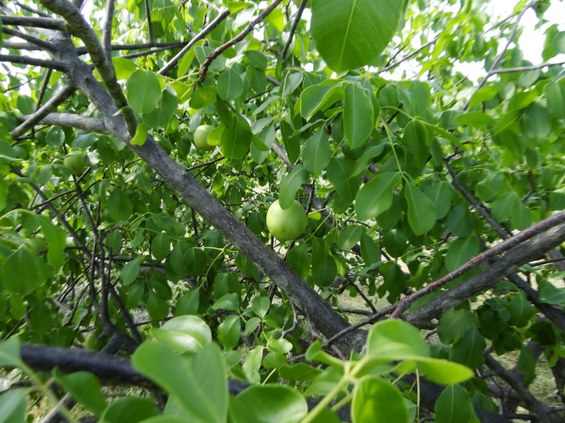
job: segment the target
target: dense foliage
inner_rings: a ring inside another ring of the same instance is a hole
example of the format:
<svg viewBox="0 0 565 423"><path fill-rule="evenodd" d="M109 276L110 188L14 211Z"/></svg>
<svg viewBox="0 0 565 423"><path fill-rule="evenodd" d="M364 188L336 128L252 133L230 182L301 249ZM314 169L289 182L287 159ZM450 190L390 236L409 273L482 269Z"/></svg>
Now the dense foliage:
<svg viewBox="0 0 565 423"><path fill-rule="evenodd" d="M543 18L551 1L517 1L512 15L495 22L484 0L275 0L271 1L185 0L25 0L0 2L1 53L0 132L0 336L1 392L0 421L22 422L31 416L48 415L45 421L90 419L112 422L266 422L319 421L392 422L561 421L565 394L563 247L565 240L565 72L559 55L565 52L565 30ZM544 32L543 63L528 63L520 50L521 18L534 11ZM465 63L481 64L485 73L477 83L459 71ZM270 219L288 219L267 225L267 209L278 201Z"/></svg>

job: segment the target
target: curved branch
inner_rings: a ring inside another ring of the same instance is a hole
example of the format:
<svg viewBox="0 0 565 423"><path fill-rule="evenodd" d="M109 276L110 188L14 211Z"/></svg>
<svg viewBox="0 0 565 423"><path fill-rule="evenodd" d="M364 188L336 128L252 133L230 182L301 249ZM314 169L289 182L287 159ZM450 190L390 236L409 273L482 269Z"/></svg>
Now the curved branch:
<svg viewBox="0 0 565 423"><path fill-rule="evenodd" d="M559 224L527 242L517 245L507 251L507 253L498 259L489 267L418 308L408 314L405 320L419 327L427 327L432 319L449 309L454 307L471 297L493 286L496 281L515 268L536 258L559 245L565 241L565 224Z"/></svg>
<svg viewBox="0 0 565 423"><path fill-rule="evenodd" d="M63 20L54 18L38 17L12 16L2 15L1 14L0 19L4 25L24 26L29 27L49 29L65 31L65 23Z"/></svg>
<svg viewBox="0 0 565 423"><path fill-rule="evenodd" d="M565 212L560 212L505 240L493 247L471 258L465 264L422 289L401 300L391 317L398 318L408 306L418 299L428 294L437 290L447 283L459 277L468 271L477 267L486 261L505 252L513 247L517 246L536 235L565 222ZM524 261L517 264L523 264L528 261ZM539 251L536 251L537 255L539 255Z"/></svg>
<svg viewBox="0 0 565 423"><path fill-rule="evenodd" d="M114 134L103 119L89 117L67 113L50 113L41 119L41 124L69 127L83 130L89 132L93 132L105 135L114 135ZM22 119L26 119L27 115L19 118Z"/></svg>
<svg viewBox="0 0 565 423"><path fill-rule="evenodd" d="M15 55L8 55L0 54L0 62L5 62L35 66L43 67L65 72L69 69L68 66L60 62L49 60L37 59L25 56Z"/></svg>
<svg viewBox="0 0 565 423"><path fill-rule="evenodd" d="M65 86L60 90L48 101L34 113L31 115L27 116L25 121L11 132L11 136L15 139L19 138L28 130L38 123L53 110L54 110L74 93L75 88L71 86Z"/></svg>
<svg viewBox="0 0 565 423"><path fill-rule="evenodd" d="M226 9L223 11L211 22L196 35L193 37L189 43L185 45L183 49L178 53L157 72L162 75L167 75L170 71L180 60L193 46L197 42L202 39L215 28L225 19L230 15L230 11Z"/></svg>
<svg viewBox="0 0 565 423"><path fill-rule="evenodd" d="M117 107L120 111L127 125L129 133L133 136L135 133L137 122L135 115L128 105L127 100L122 90L121 86L117 82L114 68L104 51L100 42L97 34L84 18L79 9L67 0L40 0L43 5L55 13L57 13L65 19L72 34L76 36L82 40L93 62Z"/></svg>
<svg viewBox="0 0 565 423"><path fill-rule="evenodd" d="M199 83L203 82L210 66L214 60L226 50L245 38L253 29L257 24L265 19L283 0L274 0L272 4L268 6L265 10L254 19L249 24L243 31L233 38L220 46L210 54L201 66L199 78Z"/></svg>
<svg viewBox="0 0 565 423"><path fill-rule="evenodd" d="M23 33L19 31L4 27L2 27L2 32L11 36L19 38L37 46L38 47L50 51L53 49L53 45L45 41L33 36Z"/></svg>

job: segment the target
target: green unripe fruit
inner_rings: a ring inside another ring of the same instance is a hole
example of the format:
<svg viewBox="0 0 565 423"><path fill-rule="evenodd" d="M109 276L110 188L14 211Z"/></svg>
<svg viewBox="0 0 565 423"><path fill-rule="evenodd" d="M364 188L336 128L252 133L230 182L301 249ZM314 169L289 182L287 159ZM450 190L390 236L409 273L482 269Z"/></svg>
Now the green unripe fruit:
<svg viewBox="0 0 565 423"><path fill-rule="evenodd" d="M79 176L83 173L86 166L86 154L81 152L75 152L67 155L64 159L64 164L71 172L74 176Z"/></svg>
<svg viewBox="0 0 565 423"><path fill-rule="evenodd" d="M194 133L194 142L197 148L203 151L209 151L214 150L215 146L208 143L209 133L215 128L210 125L201 125L197 127Z"/></svg>
<svg viewBox="0 0 565 423"><path fill-rule="evenodd" d="M267 213L266 222L270 233L277 239L282 242L296 239L305 231L307 224L307 218L306 213L302 206L298 201L294 200L290 207L283 209L277 199L269 208Z"/></svg>

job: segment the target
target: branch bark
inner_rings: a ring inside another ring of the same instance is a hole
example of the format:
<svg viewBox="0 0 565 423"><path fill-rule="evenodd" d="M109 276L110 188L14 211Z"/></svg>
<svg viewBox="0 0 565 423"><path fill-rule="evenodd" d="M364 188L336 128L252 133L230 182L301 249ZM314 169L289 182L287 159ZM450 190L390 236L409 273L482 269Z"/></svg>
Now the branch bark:
<svg viewBox="0 0 565 423"><path fill-rule="evenodd" d="M422 306L409 313L405 320L419 327L428 327L432 319L449 309L454 307L471 297L487 289L493 287L494 283L517 267L536 258L565 241L565 224L560 224L535 237L529 241L511 248L490 267L482 271Z"/></svg>

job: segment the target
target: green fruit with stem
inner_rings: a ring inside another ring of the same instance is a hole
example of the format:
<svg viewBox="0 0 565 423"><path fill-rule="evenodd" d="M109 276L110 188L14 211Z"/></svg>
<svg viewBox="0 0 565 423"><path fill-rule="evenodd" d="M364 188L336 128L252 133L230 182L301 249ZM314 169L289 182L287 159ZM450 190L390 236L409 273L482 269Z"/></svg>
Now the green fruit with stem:
<svg viewBox="0 0 565 423"><path fill-rule="evenodd" d="M298 201L294 200L290 207L283 209L277 200L268 209L266 221L269 232L277 239L282 242L296 239L305 231L307 224L307 216L305 211L302 206Z"/></svg>
<svg viewBox="0 0 565 423"><path fill-rule="evenodd" d="M82 152L74 152L68 154L64 159L64 165L70 170L73 175L78 176L82 175L86 166L86 154Z"/></svg>
<svg viewBox="0 0 565 423"><path fill-rule="evenodd" d="M197 127L194 133L194 140L195 146L199 149L203 151L209 151L213 150L216 146L209 144L208 140L210 132L215 128L210 125L201 125Z"/></svg>

